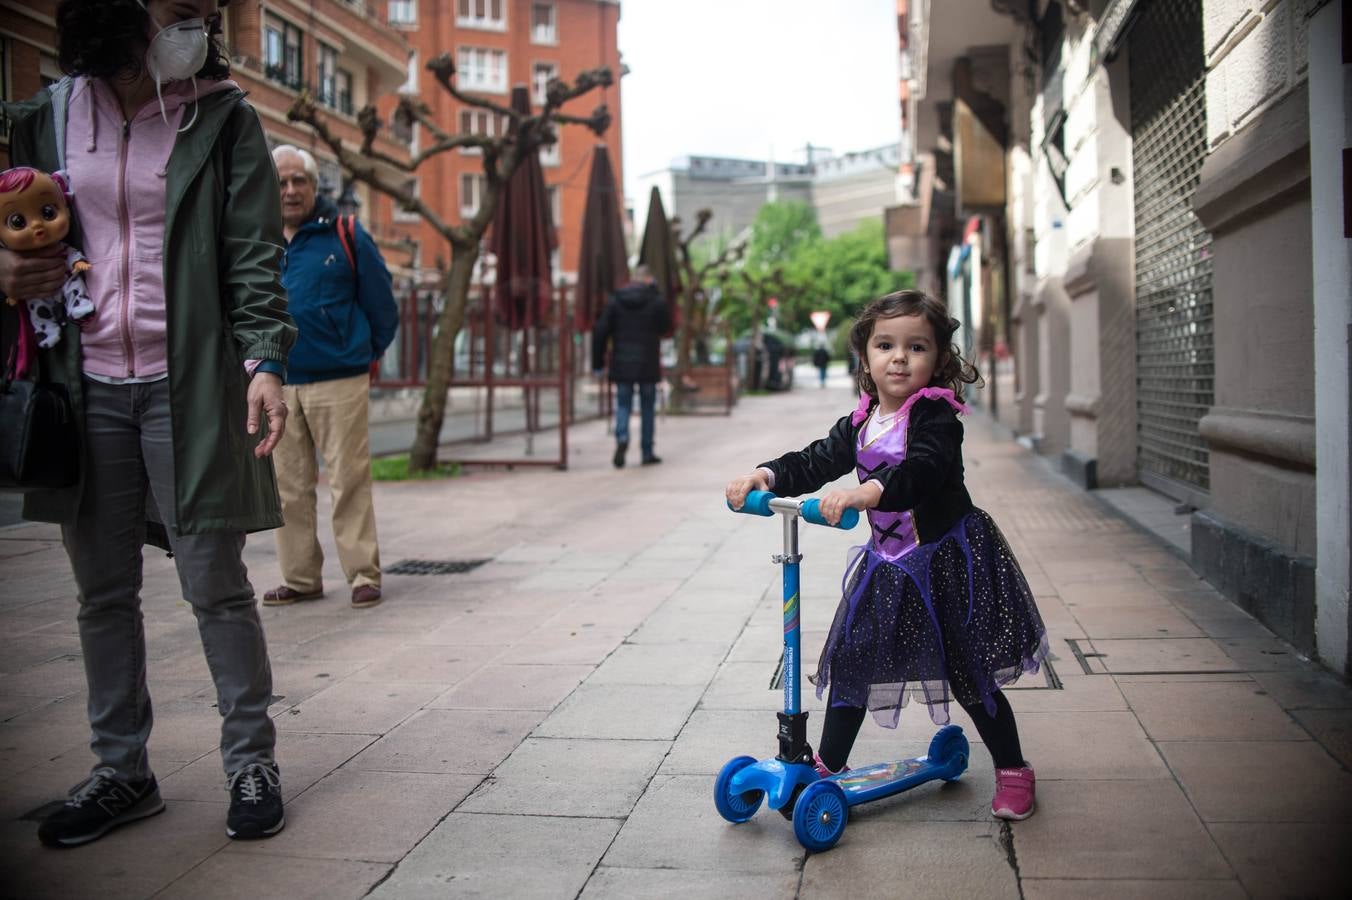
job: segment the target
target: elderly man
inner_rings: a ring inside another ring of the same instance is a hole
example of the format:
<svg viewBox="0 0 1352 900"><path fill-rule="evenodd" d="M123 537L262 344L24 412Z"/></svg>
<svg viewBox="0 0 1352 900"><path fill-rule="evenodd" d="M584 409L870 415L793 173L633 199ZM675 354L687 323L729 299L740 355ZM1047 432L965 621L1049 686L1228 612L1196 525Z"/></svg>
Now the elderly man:
<svg viewBox="0 0 1352 900"><path fill-rule="evenodd" d="M283 584L264 594L264 605L283 605L323 597L323 555L317 536L316 489L316 451L322 458L330 485L334 531L339 559L350 587L352 607L365 608L381 602L381 576L371 482L368 416L370 363L382 355L395 333L399 316L388 271L371 237L356 223L345 241L333 202L317 195L318 171L314 158L306 150L285 144L272 151L280 182L283 229L287 243L281 276L299 334L289 360L285 398L290 409L288 428L274 455L285 526L275 533Z"/></svg>

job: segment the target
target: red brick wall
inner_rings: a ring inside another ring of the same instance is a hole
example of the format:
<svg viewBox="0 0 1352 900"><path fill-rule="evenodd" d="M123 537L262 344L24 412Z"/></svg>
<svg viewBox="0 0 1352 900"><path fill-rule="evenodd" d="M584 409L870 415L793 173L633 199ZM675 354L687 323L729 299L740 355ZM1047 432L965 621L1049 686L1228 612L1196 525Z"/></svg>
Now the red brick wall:
<svg viewBox="0 0 1352 900"><path fill-rule="evenodd" d="M560 77L570 82L583 70L608 64L618 79L619 63L617 30L620 8L593 0L555 0L557 41L554 46L531 43L530 22L532 0L504 0L507 6L507 31L501 32L467 28L456 25L456 0L418 3L419 26L407 36L418 53L421 95L442 128L455 134L459 128L459 107L421 67L430 58L443 51L455 54L460 47L469 46L506 50L508 57L508 90L516 84L530 85L535 61L558 64ZM545 167L546 184L559 185L562 217L559 230L561 265L566 272L578 271L578 250L590 159L597 139L582 126L560 128L560 165ZM446 222L459 222L459 176L463 173L482 173L481 157L451 151L426 161L419 170L421 196ZM565 111L585 117L601 102L607 102L614 120L603 139L607 145L619 185L623 185L623 160L620 136L620 90L618 81L607 90L592 93L569 104ZM423 264L434 265L438 256L448 262L450 249L432 229L420 223L402 226L395 222L394 229L408 232L423 244ZM394 108L394 98L386 98L379 107L384 115ZM507 105L510 94L490 94L492 100Z"/></svg>

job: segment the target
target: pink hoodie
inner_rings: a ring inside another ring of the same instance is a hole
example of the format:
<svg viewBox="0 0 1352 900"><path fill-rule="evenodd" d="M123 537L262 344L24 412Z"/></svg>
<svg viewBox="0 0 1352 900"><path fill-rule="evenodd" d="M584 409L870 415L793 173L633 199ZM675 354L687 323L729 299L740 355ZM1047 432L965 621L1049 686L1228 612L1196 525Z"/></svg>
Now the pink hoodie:
<svg viewBox="0 0 1352 900"><path fill-rule="evenodd" d="M192 81L171 82L161 88L169 123L163 122L158 101L153 98L127 122L112 90L100 80L79 77L73 86L68 109L65 157L83 237L83 250L92 267L85 278L96 312L82 330L83 370L91 375L120 378L160 376L168 371L163 263L166 214L166 169L180 127L194 116ZM197 96L238 87L228 81L197 81Z"/></svg>

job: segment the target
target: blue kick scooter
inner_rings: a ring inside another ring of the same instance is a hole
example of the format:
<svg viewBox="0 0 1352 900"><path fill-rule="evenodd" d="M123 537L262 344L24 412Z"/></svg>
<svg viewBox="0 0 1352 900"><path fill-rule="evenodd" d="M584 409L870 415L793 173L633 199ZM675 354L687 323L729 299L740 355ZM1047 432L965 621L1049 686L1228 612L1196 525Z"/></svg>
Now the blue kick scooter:
<svg viewBox="0 0 1352 900"><path fill-rule="evenodd" d="M715 804L719 814L731 823L749 821L764 800L792 820L796 839L808 850L818 852L832 848L842 835L852 806L894 795L933 780L956 781L966 769L970 746L959 725L946 725L935 734L924 757L881 763L822 778L813 766L813 751L806 739L807 712L800 710L800 640L798 518L817 525L830 525L821 515L818 499L798 500L775 497L771 492L751 491L739 512L768 517L777 514L783 516L784 553L772 559L783 566L784 655L782 660L784 711L778 714L778 756L759 761L749 756L738 756L724 765L715 782ZM852 529L860 519L857 509L846 509L837 528Z"/></svg>

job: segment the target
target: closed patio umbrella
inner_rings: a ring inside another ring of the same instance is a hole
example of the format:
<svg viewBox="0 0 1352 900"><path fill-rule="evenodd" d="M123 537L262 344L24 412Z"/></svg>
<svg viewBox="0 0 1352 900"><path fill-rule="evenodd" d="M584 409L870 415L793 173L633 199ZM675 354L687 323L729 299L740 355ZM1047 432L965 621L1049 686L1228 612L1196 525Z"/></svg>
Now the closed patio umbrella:
<svg viewBox="0 0 1352 900"><path fill-rule="evenodd" d="M598 143L594 149L588 183L580 246L580 255L574 312L574 328L580 332L589 332L611 292L625 284L629 278L626 248L614 175L606 145Z"/></svg>
<svg viewBox="0 0 1352 900"><path fill-rule="evenodd" d="M676 247L658 188L653 186L651 193L639 259L640 264L647 265L671 313L672 330L666 337L673 333L678 326L680 277L676 257Z"/></svg>
<svg viewBox="0 0 1352 900"><path fill-rule="evenodd" d="M504 184L490 238L490 249L497 259L496 278L493 290L494 306L500 321L513 331L547 322L549 307L553 300L551 253L557 242L538 153L532 151L520 162L509 180ZM512 108L526 115L530 112L529 94L525 86L516 86L512 94Z"/></svg>

